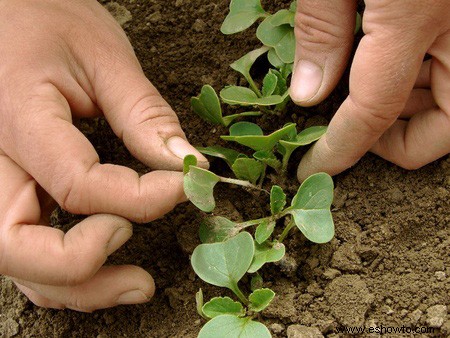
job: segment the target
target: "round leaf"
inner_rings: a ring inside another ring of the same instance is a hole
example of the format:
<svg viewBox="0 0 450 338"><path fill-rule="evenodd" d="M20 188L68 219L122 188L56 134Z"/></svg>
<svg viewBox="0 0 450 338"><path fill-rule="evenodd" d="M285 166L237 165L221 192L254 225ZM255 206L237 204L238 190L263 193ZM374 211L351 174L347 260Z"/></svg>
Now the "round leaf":
<svg viewBox="0 0 450 338"><path fill-rule="evenodd" d="M272 95L277 87L277 85L278 77L274 74L269 72L264 78L263 80L262 95L266 97Z"/></svg>
<svg viewBox="0 0 450 338"><path fill-rule="evenodd" d="M199 236L202 243L211 243L222 242L234 236L238 233L238 230L235 223L222 216L213 216L205 219L201 222L199 232Z"/></svg>
<svg viewBox="0 0 450 338"><path fill-rule="evenodd" d="M214 318L207 323L201 330L197 338L271 338L271 335L266 326L261 323L252 320L248 317L242 318L232 315L222 315Z"/></svg>
<svg viewBox="0 0 450 338"><path fill-rule="evenodd" d="M263 135L263 131L262 130L257 124L249 122L239 122L230 127L229 132L230 132L230 136L247 136L251 135L252 136L256 135L259 136Z"/></svg>
<svg viewBox="0 0 450 338"><path fill-rule="evenodd" d="M197 207L201 210L207 212L211 212L215 207L215 202L214 198L213 193L214 186L218 183L220 179L217 175L207 170L194 166L190 166L190 170L184 177L184 191L189 200Z"/></svg>
<svg viewBox="0 0 450 338"><path fill-rule="evenodd" d="M298 190L297 194L293 198L289 213L292 215L297 226L306 237L313 242L318 243L324 243L330 241L334 235L334 225L330 209L333 198L333 180L327 173L319 173L311 176L304 181Z"/></svg>
<svg viewBox="0 0 450 338"><path fill-rule="evenodd" d="M270 23L274 26L280 26L285 24L289 24L292 27L294 27L295 23L294 24L295 14L289 10L285 9L279 11L272 15L272 20L271 18Z"/></svg>
<svg viewBox="0 0 450 338"><path fill-rule="evenodd" d="M209 302L205 303L202 309L203 314L210 318L213 318L222 315L228 314L237 316L241 316L245 315L244 309L241 303L234 301L228 297L214 297Z"/></svg>
<svg viewBox="0 0 450 338"><path fill-rule="evenodd" d="M238 158L232 166L232 170L238 179L245 180L251 182L252 184L256 184L264 169L264 164L254 159L246 158Z"/></svg>
<svg viewBox="0 0 450 338"><path fill-rule="evenodd" d="M283 67L284 63L278 56L274 48L271 48L268 53L267 58L268 56L268 60L273 67L279 68Z"/></svg>
<svg viewBox="0 0 450 338"><path fill-rule="evenodd" d="M227 148L219 146L212 146L208 147L197 147L196 149L202 153L207 155L224 159L230 167L231 167L234 162L238 157L240 153L232 149Z"/></svg>
<svg viewBox="0 0 450 338"><path fill-rule="evenodd" d="M273 15L266 18L259 26L256 33L257 38L265 45L274 48L278 57L285 63L291 63L294 61L295 51L295 40L294 29L288 24L277 26L272 25Z"/></svg>
<svg viewBox="0 0 450 338"><path fill-rule="evenodd" d="M191 98L191 105L195 113L205 120L215 124L220 124L224 125L222 117L222 111L219 99L214 89L209 85L204 85L199 96Z"/></svg>
<svg viewBox="0 0 450 338"><path fill-rule="evenodd" d="M255 239L258 244L261 244L267 240L272 234L274 230L276 223L275 221L268 221L266 220L259 224L255 232Z"/></svg>
<svg viewBox="0 0 450 338"><path fill-rule="evenodd" d="M286 204L286 194L284 193L282 188L276 185L275 185L271 187L270 199L270 203L271 211L272 215L279 214L277 213L281 212Z"/></svg>
<svg viewBox="0 0 450 338"><path fill-rule="evenodd" d="M255 252L253 260L251 265L247 272L252 273L257 271L266 263L271 262L275 262L281 260L285 254L285 246L281 243L276 243L273 247L265 243L261 244L255 243Z"/></svg>
<svg viewBox="0 0 450 338"><path fill-rule="evenodd" d="M252 90L246 87L238 86L228 86L221 90L220 95L221 99L226 103L231 105L252 106L256 105L261 106L265 106L276 105L282 102L285 99L279 95L273 95L265 97L258 97L256 93Z"/></svg>
<svg viewBox="0 0 450 338"><path fill-rule="evenodd" d="M327 127L325 126L315 126L306 129L301 132L293 138L286 140L280 140L280 144L286 149L292 152L298 147L308 145L318 140L322 135L326 133Z"/></svg>
<svg viewBox="0 0 450 338"><path fill-rule="evenodd" d="M249 309L256 312L259 312L263 310L268 306L275 296L275 292L270 289L266 288L262 289L259 289L254 291L249 297L250 304Z"/></svg>
<svg viewBox="0 0 450 338"><path fill-rule="evenodd" d="M230 4L230 12L225 19L221 27L221 32L224 34L233 34L244 30L251 26L258 18L266 16L265 12L261 5L260 0L232 0Z"/></svg>
<svg viewBox="0 0 450 338"><path fill-rule="evenodd" d="M251 135L247 136L247 135L238 136L234 135L226 136L221 136L222 139L230 141L233 141L251 148L256 151L264 150L271 151L280 139L281 139L287 134L296 129L295 124L291 123L293 124L289 124L267 136L255 135L256 136Z"/></svg>
<svg viewBox="0 0 450 338"><path fill-rule="evenodd" d="M249 83L252 81L250 74L250 70L256 59L265 53L269 50L269 47L265 46L261 47L248 53L230 65L231 68L237 71L243 75Z"/></svg>
<svg viewBox="0 0 450 338"><path fill-rule="evenodd" d="M242 232L224 242L209 244L200 244L194 251L191 258L191 263L196 274L204 281L210 284L231 289L234 289L238 282L244 275L247 271L252 261L255 249L252 237L248 232Z"/></svg>

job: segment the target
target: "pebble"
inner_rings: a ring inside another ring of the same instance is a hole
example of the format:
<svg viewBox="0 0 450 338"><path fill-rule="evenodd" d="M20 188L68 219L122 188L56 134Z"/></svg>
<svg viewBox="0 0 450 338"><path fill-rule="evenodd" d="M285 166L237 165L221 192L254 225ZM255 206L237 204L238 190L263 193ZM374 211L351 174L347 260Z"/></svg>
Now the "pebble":
<svg viewBox="0 0 450 338"><path fill-rule="evenodd" d="M130 11L125 7L116 2L110 2L105 5L105 7L111 14L120 25L123 26L127 23L132 20L132 15Z"/></svg>
<svg viewBox="0 0 450 338"><path fill-rule="evenodd" d="M11 337L16 336L19 332L19 324L14 320L10 318L8 318L3 324L3 328L4 332L6 335L6 337Z"/></svg>
<svg viewBox="0 0 450 338"><path fill-rule="evenodd" d="M446 318L447 314L447 306L443 305L434 305L427 309L427 317L426 321L429 326L435 328L440 328L443 324Z"/></svg>
<svg viewBox="0 0 450 338"><path fill-rule="evenodd" d="M325 279L332 280L341 275L341 272L339 270L331 268L328 268L323 274L323 276Z"/></svg>
<svg viewBox="0 0 450 338"><path fill-rule="evenodd" d="M287 337L290 338L324 338L324 337L317 327L311 327L300 325L292 325L288 327L287 332Z"/></svg>
<svg viewBox="0 0 450 338"><path fill-rule="evenodd" d="M285 328L284 325L278 323L274 323L269 326L270 331L276 334L279 334L284 331Z"/></svg>
<svg viewBox="0 0 450 338"><path fill-rule="evenodd" d="M435 277L438 281L442 281L446 279L446 273L443 271L436 271L434 275L435 275Z"/></svg>
<svg viewBox="0 0 450 338"><path fill-rule="evenodd" d="M204 31L207 25L206 24L203 20L199 19L197 19L192 26L193 30L200 33Z"/></svg>
<svg viewBox="0 0 450 338"><path fill-rule="evenodd" d="M419 321L423 313L421 310L417 309L411 313L409 317L411 322L411 324L416 325Z"/></svg>

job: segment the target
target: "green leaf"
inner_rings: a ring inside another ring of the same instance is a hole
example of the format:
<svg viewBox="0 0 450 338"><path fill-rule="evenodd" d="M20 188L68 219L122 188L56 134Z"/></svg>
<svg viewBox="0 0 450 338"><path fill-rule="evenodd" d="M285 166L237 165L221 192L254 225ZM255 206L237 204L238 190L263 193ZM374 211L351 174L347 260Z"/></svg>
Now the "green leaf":
<svg viewBox="0 0 450 338"><path fill-rule="evenodd" d="M254 291L262 287L263 283L263 279L259 273L256 273L252 276L250 284L250 288L253 292Z"/></svg>
<svg viewBox="0 0 450 338"><path fill-rule="evenodd" d="M205 316L202 310L203 304L204 302L203 297L203 293L201 287L198 292L197 292L195 297L196 303L196 309L198 313L201 317L205 317Z"/></svg>
<svg viewBox="0 0 450 338"><path fill-rule="evenodd" d="M197 164L197 159L194 155L190 154L184 157L183 164L183 174L187 174L189 172L190 168L190 166L196 166Z"/></svg>
<svg viewBox="0 0 450 338"><path fill-rule="evenodd" d="M257 38L265 45L274 48L277 55L284 63L290 63L294 62L295 50L295 40L294 29L288 24L278 26L274 26L272 22L274 17L273 15L266 18L259 26L256 33Z"/></svg>
<svg viewBox="0 0 450 338"><path fill-rule="evenodd" d="M259 322L253 321L250 317L240 318L233 315L222 315L214 318L205 324L199 333L198 338L271 338L271 335L266 326Z"/></svg>
<svg viewBox="0 0 450 338"><path fill-rule="evenodd" d="M228 297L215 297L208 302L204 304L202 310L205 315L210 318L214 318L220 315L226 315L224 314L234 315L239 317L245 315L244 309L241 303L234 301Z"/></svg>
<svg viewBox="0 0 450 338"><path fill-rule="evenodd" d="M232 34L243 31L252 25L259 18L264 17L267 15L261 5L260 0L232 0L230 4L230 11L223 23L220 30L224 34Z"/></svg>
<svg viewBox="0 0 450 338"><path fill-rule="evenodd" d="M254 291L249 297L250 305L249 304L249 309L256 312L259 312L265 309L271 302L275 296L275 292L270 289L266 288L262 288L264 289L259 289Z"/></svg>
<svg viewBox="0 0 450 338"><path fill-rule="evenodd" d="M248 111L250 112L246 112L235 114L224 116L223 117L223 124L226 126L230 125L234 120L241 117L254 116L261 116L262 114L262 112L256 111Z"/></svg>
<svg viewBox="0 0 450 338"><path fill-rule="evenodd" d="M196 149L202 153L203 154L219 158L224 159L231 168L232 165L238 157L240 153L232 149L227 148L219 146L211 146L209 147L197 147Z"/></svg>
<svg viewBox="0 0 450 338"><path fill-rule="evenodd" d="M287 83L286 78L280 71L273 69L272 68L269 72L277 76L277 87L275 91L274 90L274 94L281 95L282 95L288 91ZM280 68L282 69L286 68L286 64L282 64L284 65Z"/></svg>
<svg viewBox="0 0 450 338"><path fill-rule="evenodd" d="M255 251L253 260L248 270L249 273L253 273L257 271L266 263L271 262L275 262L281 260L285 254L285 248L284 244L280 243L276 243L273 247L266 243L260 244L259 245L256 241L255 246Z"/></svg>
<svg viewBox="0 0 450 338"><path fill-rule="evenodd" d="M221 90L220 95L221 99L226 103L231 105L252 106L266 106L275 105L281 103L284 99L281 95L273 95L265 97L258 97L256 93L252 90L246 87L238 86L228 86Z"/></svg>
<svg viewBox="0 0 450 338"><path fill-rule="evenodd" d="M263 150L262 150L255 152L253 155L254 158L271 167L277 170L281 167L281 163L278 159L273 153L274 152Z"/></svg>
<svg viewBox="0 0 450 338"><path fill-rule="evenodd" d="M209 244L200 244L194 251L191 258L191 263L196 274L204 281L215 286L224 287L235 290L238 282L246 273L252 261L255 249L252 237L248 232L242 232L224 242Z"/></svg>
<svg viewBox="0 0 450 338"><path fill-rule="evenodd" d="M296 125L293 123L285 125L284 127L276 131L269 135L254 135L241 133L240 135L236 134L236 131L244 128L245 127L241 124L246 122L240 122L232 126L234 133L228 136L221 136L222 139L229 141L233 141L251 148L256 151L264 150L267 151L271 151L278 142L281 139L287 134L291 133L292 131L296 129Z"/></svg>
<svg viewBox="0 0 450 338"><path fill-rule="evenodd" d="M264 77L263 81L262 94L264 97L271 96L274 92L277 87L277 85L278 79L276 75L270 72Z"/></svg>
<svg viewBox="0 0 450 338"><path fill-rule="evenodd" d="M190 166L190 170L184 177L184 191L189 200L197 207L201 210L207 212L211 212L215 207L215 202L213 194L213 190L215 185L220 181L219 176L205 169L200 168L195 166Z"/></svg>
<svg viewBox="0 0 450 338"><path fill-rule="evenodd" d="M284 64L284 63L278 56L274 48L270 48L270 49L267 56L270 63L272 65L277 68L281 68Z"/></svg>
<svg viewBox="0 0 450 338"><path fill-rule="evenodd" d="M237 228L235 223L222 216L213 216L204 219L200 224L199 232L199 236L202 243L211 243L222 242L236 235L239 231Z"/></svg>
<svg viewBox="0 0 450 338"><path fill-rule="evenodd" d="M287 209L293 216L295 223L302 233L311 241L317 243L324 243L330 241L334 235L334 225L330 209L333 198L333 180L327 173L319 173L311 176L304 181L298 190L297 194L293 198L291 207Z"/></svg>
<svg viewBox="0 0 450 338"><path fill-rule="evenodd" d="M295 15L296 14L291 11L286 9L282 9L272 15L272 20L271 18L270 23L274 26L279 26L283 25L288 24L292 27L296 26L295 25Z"/></svg>
<svg viewBox="0 0 450 338"><path fill-rule="evenodd" d="M209 85L204 85L199 96L191 98L191 105L195 113L205 120L214 124L220 124L224 125L222 115L222 111L219 99L214 89Z"/></svg>
<svg viewBox="0 0 450 338"><path fill-rule="evenodd" d="M255 239L258 244L261 244L265 242L272 234L274 230L276 223L275 221L268 221L266 220L257 226L255 233Z"/></svg>
<svg viewBox="0 0 450 338"><path fill-rule="evenodd" d="M293 12L295 15L297 8L297 2L298 1L294 0L290 5L289 11Z"/></svg>
<svg viewBox="0 0 450 338"><path fill-rule="evenodd" d="M250 75L250 70L256 59L265 53L269 50L269 47L265 46L261 47L248 53L236 61L231 64L230 67L243 75L247 81L247 82L251 83L252 79Z"/></svg>
<svg viewBox="0 0 450 338"><path fill-rule="evenodd" d="M283 209L286 204L286 194L284 193L282 188L276 185L275 185L271 187L270 198L270 204L272 216L273 215L280 213Z"/></svg>
<svg viewBox="0 0 450 338"><path fill-rule="evenodd" d="M297 147L308 145L318 140L322 135L326 133L327 127L325 126L316 126L305 129L293 138L286 140L280 140L280 144L286 149L290 152L294 151Z"/></svg>
<svg viewBox="0 0 450 338"><path fill-rule="evenodd" d="M244 158L238 158L232 166L232 169L237 178L248 181L254 184L256 184L259 178L264 170L264 165L260 162L254 159Z"/></svg>
<svg viewBox="0 0 450 338"><path fill-rule="evenodd" d="M260 136L264 135L262 130L257 124L249 122L240 122L230 127L229 132L230 132L230 136L249 136L247 135L256 136Z"/></svg>

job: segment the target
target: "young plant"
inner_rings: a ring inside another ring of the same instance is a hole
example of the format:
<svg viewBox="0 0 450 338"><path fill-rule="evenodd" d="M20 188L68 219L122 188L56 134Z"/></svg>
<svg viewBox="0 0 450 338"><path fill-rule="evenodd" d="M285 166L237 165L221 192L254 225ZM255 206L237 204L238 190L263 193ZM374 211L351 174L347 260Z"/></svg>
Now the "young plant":
<svg viewBox="0 0 450 338"><path fill-rule="evenodd" d="M260 219L237 223L220 216L213 216L203 221L200 227L200 238L203 243L194 250L191 259L191 263L195 272L203 281L216 286L227 288L232 291L239 301L226 297L216 297L204 304L202 290L196 294L197 312L208 321L199 334L199 338L214 337L271 337L270 333L264 325L254 320L257 313L264 310L276 296L272 290L262 287L263 281L257 272L264 264L281 260L285 254L285 247L282 242L295 225L310 240L317 243L330 241L334 234L334 226L330 210L333 194L333 183L331 177L321 172L309 177L300 187L288 207L285 192L278 186L273 186L270 193L270 205L271 215ZM247 297L240 287L239 283L246 273L252 274L251 283L252 293ZM276 239L274 233L277 221L288 216L291 220ZM205 196L199 186L198 195L209 201L210 196ZM256 228L254 237L244 229ZM186 166L190 161L185 159ZM190 171L194 168L191 164Z"/></svg>
<svg viewBox="0 0 450 338"><path fill-rule="evenodd" d="M201 329L198 337L239 337L243 338L266 337L271 337L270 333L265 325L252 320L255 314L265 309L273 299L275 294L272 290L265 288L255 290L247 297L241 290L238 283L250 268L255 255L255 250L253 238L248 232L243 232L221 243L205 244L199 245L192 254L191 263L196 274L204 281L213 285L230 289L236 296L240 302L235 301L228 297L216 297L204 304L202 290L197 295L197 308L202 317L210 321Z"/></svg>

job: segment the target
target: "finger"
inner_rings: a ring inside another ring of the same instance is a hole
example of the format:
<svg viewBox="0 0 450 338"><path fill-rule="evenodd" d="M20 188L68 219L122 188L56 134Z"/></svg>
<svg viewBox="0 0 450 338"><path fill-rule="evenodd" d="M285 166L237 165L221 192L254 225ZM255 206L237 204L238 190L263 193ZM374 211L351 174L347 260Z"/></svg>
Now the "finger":
<svg viewBox="0 0 450 338"><path fill-rule="evenodd" d="M398 121L384 133L382 137L372 147L371 151L381 157L406 169L417 169L449 153L450 151L450 139L447 134L450 129L450 116L438 108L435 108L419 114L414 115L409 121Z"/></svg>
<svg viewBox="0 0 450 338"><path fill-rule="evenodd" d="M190 153L198 157L199 165L208 167L207 159L192 146L188 142L184 133L181 128L177 115L145 76L125 35L120 39L117 33L108 41L99 43L97 54L103 56L97 59L95 70L86 63L84 68L88 71L88 76L94 89L97 102L114 131L123 141L132 154L144 163L154 169L181 170L183 165L183 158ZM92 62L84 57L81 63Z"/></svg>
<svg viewBox="0 0 450 338"><path fill-rule="evenodd" d="M45 308L60 309L64 309L65 305L47 298L41 295L37 292L17 282L15 282L15 284L20 291L34 304L37 306Z"/></svg>
<svg viewBox="0 0 450 338"><path fill-rule="evenodd" d="M296 39L296 54L290 94L294 102L303 106L310 106L318 103L327 97L337 84L345 69L352 47L354 36L356 9L356 1L349 0L327 1L303 0L298 2L295 31Z"/></svg>
<svg viewBox="0 0 450 338"><path fill-rule="evenodd" d="M147 222L160 217L186 199L183 190L183 174L179 172L153 171L141 177L132 169L110 164L100 164L98 156L90 143L70 122L70 111L64 98L54 87L43 86L28 102L25 110L29 113L13 119L11 139L6 139L7 154L25 170L32 175L37 181L58 203L61 207L70 212L80 214L105 213L119 215L138 222Z"/></svg>
<svg viewBox="0 0 450 338"><path fill-rule="evenodd" d="M45 307L66 308L84 312L91 312L98 309L102 309L112 307L117 305L136 304L147 302L153 297L155 290L154 279L144 270L135 266L128 265L126 266L104 266L89 280L79 285L66 287L64 286L58 286L44 285L21 280L17 280L18 285L22 285L21 290L23 289L29 294L31 299L36 305Z"/></svg>
<svg viewBox="0 0 450 338"><path fill-rule="evenodd" d="M404 32L393 29L389 30L374 30L372 26L367 24L367 34L362 38L353 62L350 77L350 94L341 106L330 123L327 132L302 159L297 172L298 177L301 181L314 172L324 171L332 175L339 173L356 163L372 146L378 139L395 121L403 110L410 93L418 76L426 50L431 45L428 36L424 37L413 31L407 33L415 35L411 37L404 36Z"/></svg>
<svg viewBox="0 0 450 338"><path fill-rule="evenodd" d="M423 111L428 110L434 107L437 107L431 91L430 89L413 89L409 97L403 110L400 115L401 118L410 118L415 114Z"/></svg>

